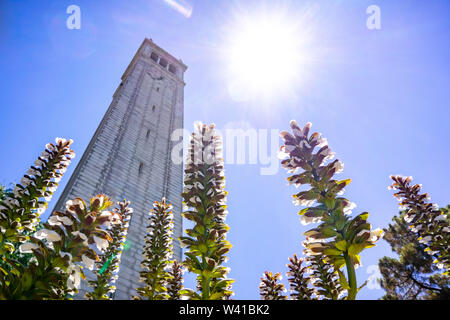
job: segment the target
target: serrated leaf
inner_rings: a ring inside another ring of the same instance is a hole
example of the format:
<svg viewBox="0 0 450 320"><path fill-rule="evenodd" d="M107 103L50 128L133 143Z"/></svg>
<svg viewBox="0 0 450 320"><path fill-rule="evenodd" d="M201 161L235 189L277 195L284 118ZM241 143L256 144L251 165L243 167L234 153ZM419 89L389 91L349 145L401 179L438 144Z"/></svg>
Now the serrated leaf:
<svg viewBox="0 0 450 320"><path fill-rule="evenodd" d="M217 293L212 293L214 294L210 295L209 300L218 300L222 298L223 294L222 292L215 292Z"/></svg>
<svg viewBox="0 0 450 320"><path fill-rule="evenodd" d="M328 248L324 250L324 254L327 255L337 255L337 256L343 253L341 252L343 251L337 250L339 249Z"/></svg>
<svg viewBox="0 0 450 320"><path fill-rule="evenodd" d="M365 248L365 244L363 243L361 244L351 244L348 249L348 251L349 255L353 256L357 255Z"/></svg>
<svg viewBox="0 0 450 320"><path fill-rule="evenodd" d="M301 210L297 213L300 215L304 215L309 209L310 208L305 208Z"/></svg>
<svg viewBox="0 0 450 320"><path fill-rule="evenodd" d="M338 249L342 251L346 251L347 247L347 242L346 240L342 240L340 241L339 241L335 243L334 242L334 246Z"/></svg>
<svg viewBox="0 0 450 320"><path fill-rule="evenodd" d="M350 290L350 287L346 278L344 274L341 270L338 269L337 271L339 275L339 278L341 286L346 290Z"/></svg>

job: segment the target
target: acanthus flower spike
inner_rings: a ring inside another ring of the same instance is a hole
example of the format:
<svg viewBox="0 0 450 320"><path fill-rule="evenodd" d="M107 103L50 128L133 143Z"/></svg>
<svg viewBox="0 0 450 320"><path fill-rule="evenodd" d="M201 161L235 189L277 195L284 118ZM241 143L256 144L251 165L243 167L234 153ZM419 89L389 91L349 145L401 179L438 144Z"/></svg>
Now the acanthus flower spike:
<svg viewBox="0 0 450 320"><path fill-rule="evenodd" d="M404 219L409 225L411 231L417 234L419 243L426 245L425 251L435 259L434 262L439 269L445 269L447 273L450 268L450 253L449 249L450 237L449 227L450 223L450 217L446 214L435 204L428 202L430 198L427 193L420 193L422 186L418 184L412 185L411 183L413 179L411 176L405 177L398 175L389 176L393 182L389 189L397 191L394 195L399 201L399 205L407 211L404 215Z"/></svg>

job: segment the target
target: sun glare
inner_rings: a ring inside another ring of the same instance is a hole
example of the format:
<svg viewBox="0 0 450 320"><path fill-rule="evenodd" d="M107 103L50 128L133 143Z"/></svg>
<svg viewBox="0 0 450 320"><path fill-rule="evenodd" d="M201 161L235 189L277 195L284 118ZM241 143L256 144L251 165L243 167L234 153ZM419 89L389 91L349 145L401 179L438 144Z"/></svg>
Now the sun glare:
<svg viewBox="0 0 450 320"><path fill-rule="evenodd" d="M301 31L298 27L298 23L293 22L282 15L266 14L256 17L248 17L239 21L231 35L227 50L229 91L232 96L242 100L257 98L267 99L280 97L292 88L302 71L302 64Z"/></svg>

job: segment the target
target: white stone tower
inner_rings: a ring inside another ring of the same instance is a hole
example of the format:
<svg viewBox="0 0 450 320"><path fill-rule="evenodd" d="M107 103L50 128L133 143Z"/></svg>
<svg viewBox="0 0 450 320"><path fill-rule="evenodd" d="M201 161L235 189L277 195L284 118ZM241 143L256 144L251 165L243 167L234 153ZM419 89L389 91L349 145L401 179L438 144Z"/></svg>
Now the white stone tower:
<svg viewBox="0 0 450 320"><path fill-rule="evenodd" d="M103 193L111 197L116 202L125 198L131 201L131 206L134 210L128 231L127 242L130 246L122 253L119 276L116 284L117 290L113 299L129 299L136 294L135 288L141 285L138 281L148 215L154 201L165 197L174 205L174 240L182 235L182 222L181 213L182 207L183 171L182 164L173 163L171 156L172 147L181 142L182 137L177 141L171 141L171 135L174 130L183 128L183 101L184 85L183 76L187 66L155 44L151 39L145 39L132 60L122 77L122 81L113 96L113 100L63 192L56 205L54 210L64 210L66 200L78 197L88 200L92 195ZM177 239L174 243L174 257L180 261L182 252ZM87 285L83 284L80 291L80 296L84 294Z"/></svg>

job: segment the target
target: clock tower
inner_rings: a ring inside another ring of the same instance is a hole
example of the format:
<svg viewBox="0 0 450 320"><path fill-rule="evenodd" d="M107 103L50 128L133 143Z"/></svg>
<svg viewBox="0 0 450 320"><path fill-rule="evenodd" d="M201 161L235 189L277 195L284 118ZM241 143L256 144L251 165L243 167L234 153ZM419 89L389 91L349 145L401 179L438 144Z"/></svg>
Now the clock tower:
<svg viewBox="0 0 450 320"><path fill-rule="evenodd" d="M181 213L182 209L183 169L180 161L172 161L171 154L173 146L180 143L182 138L176 136L177 141L170 138L175 130L183 128L183 97L185 84L183 79L187 66L157 45L150 39L145 39L121 78L121 82L113 96L113 100L77 166L55 207L55 210L64 210L66 201L78 197L88 200L91 196L101 193L108 195L115 202L126 199L131 201L131 206L134 210L127 235L127 248L122 252L119 275L116 285L115 299L129 299L136 294L135 289L141 285L138 281L141 269L142 251L146 232L148 215L154 201L166 197L168 201L173 204L174 220L174 258L181 260L182 251L177 239L182 233L182 222ZM87 290L87 284L83 282L80 292L80 299Z"/></svg>

